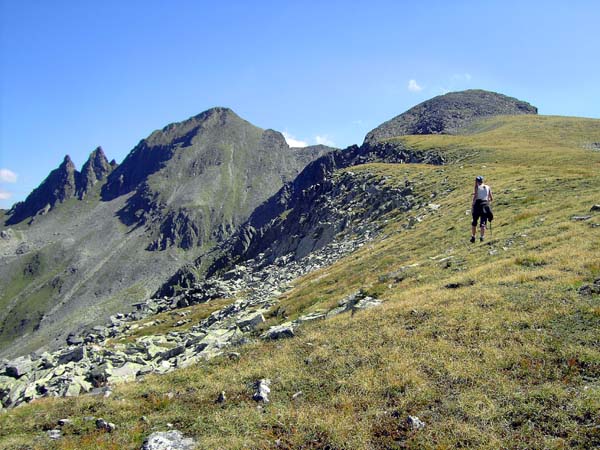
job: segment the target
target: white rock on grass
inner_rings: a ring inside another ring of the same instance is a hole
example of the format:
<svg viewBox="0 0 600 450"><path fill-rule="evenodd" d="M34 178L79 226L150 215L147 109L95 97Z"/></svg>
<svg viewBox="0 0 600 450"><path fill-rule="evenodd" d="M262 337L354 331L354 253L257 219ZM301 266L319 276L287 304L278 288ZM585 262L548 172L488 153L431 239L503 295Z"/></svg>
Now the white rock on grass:
<svg viewBox="0 0 600 450"><path fill-rule="evenodd" d="M425 428L425 423L422 421L416 416L408 416L406 420L410 428L414 430L417 430Z"/></svg>
<svg viewBox="0 0 600 450"><path fill-rule="evenodd" d="M184 438L181 432L176 430L165 432L153 432L146 440L140 450L193 450L195 447L195 443L193 439L189 438Z"/></svg>
<svg viewBox="0 0 600 450"><path fill-rule="evenodd" d="M271 381L268 379L259 379L255 384L255 388L256 390L253 395L253 400L259 402L268 403L269 401L268 395L270 394L270 387Z"/></svg>

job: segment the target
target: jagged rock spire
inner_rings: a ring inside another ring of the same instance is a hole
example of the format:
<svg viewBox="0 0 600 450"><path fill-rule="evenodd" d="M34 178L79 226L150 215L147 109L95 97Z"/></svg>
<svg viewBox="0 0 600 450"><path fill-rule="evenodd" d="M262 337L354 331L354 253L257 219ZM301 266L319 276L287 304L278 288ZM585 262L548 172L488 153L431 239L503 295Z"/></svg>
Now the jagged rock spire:
<svg viewBox="0 0 600 450"><path fill-rule="evenodd" d="M113 167L108 161L103 151L102 147L99 146L91 153L88 159L82 168L79 185L78 184L77 195L81 200L85 196L98 181L104 180L113 169Z"/></svg>
<svg viewBox="0 0 600 450"><path fill-rule="evenodd" d="M14 205L9 214L10 216L6 222L7 225L12 225L39 214L45 214L58 204L75 197L83 198L97 182L105 179L116 166L109 163L101 147L97 147L91 154L89 158L82 168L82 172L77 171L75 166L69 155L65 156L58 168L53 170L39 186L31 192L25 200Z"/></svg>
<svg viewBox="0 0 600 450"><path fill-rule="evenodd" d="M77 188L77 181L79 175L69 155L66 155L58 168L50 172L46 179L35 189L30 194L25 201L17 203L11 210L11 215L7 222L8 225L15 224L29 217L35 216L36 214L48 212L57 203L61 203L74 196Z"/></svg>

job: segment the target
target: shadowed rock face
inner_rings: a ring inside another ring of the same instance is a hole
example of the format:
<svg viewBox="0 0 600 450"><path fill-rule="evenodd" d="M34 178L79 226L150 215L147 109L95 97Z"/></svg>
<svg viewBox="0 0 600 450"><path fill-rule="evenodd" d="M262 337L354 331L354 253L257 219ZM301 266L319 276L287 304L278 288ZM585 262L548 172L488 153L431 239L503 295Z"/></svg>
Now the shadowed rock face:
<svg viewBox="0 0 600 450"><path fill-rule="evenodd" d="M90 155L87 162L82 167L79 187L77 191L78 196L81 200L85 196L98 181L104 180L113 169L113 167L108 161L101 147L97 147Z"/></svg>
<svg viewBox="0 0 600 450"><path fill-rule="evenodd" d="M537 108L524 101L493 92L481 90L467 90L459 92L455 92L435 97L418 105L382 124L367 134L364 143L373 143L396 136L422 134L455 134L475 120L486 116L525 114L537 114Z"/></svg>
<svg viewBox="0 0 600 450"><path fill-rule="evenodd" d="M101 147L97 147L90 155L88 159L84 164L81 172L77 171L70 157L66 155L60 166L51 172L45 180L22 202L16 203L9 212L10 216L5 225L13 225L39 214L45 214L57 205L75 197L83 199L97 182L105 179L117 164L110 165Z"/></svg>
<svg viewBox="0 0 600 450"><path fill-rule="evenodd" d="M69 156L67 154L63 161L57 169L53 170L43 182L27 197L25 201L17 203L9 212L10 216L6 223L10 225L18 223L27 218L32 217L39 213L43 213L47 212L54 207L57 203L61 203L75 196L76 191L79 178L79 174Z"/></svg>

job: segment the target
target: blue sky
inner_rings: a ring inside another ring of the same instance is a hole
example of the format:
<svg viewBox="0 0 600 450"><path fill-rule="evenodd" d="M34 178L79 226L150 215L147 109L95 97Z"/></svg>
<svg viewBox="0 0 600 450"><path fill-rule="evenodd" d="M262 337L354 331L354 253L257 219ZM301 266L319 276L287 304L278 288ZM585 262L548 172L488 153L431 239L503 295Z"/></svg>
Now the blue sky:
<svg viewBox="0 0 600 450"><path fill-rule="evenodd" d="M183 120L213 106L228 106L252 124L285 132L288 138L311 144L322 142L342 147L362 141L367 131L418 103L443 92L473 88L488 89L514 96L538 106L540 113L600 118L600 1L428 1L229 1L225 2L185 1L0 0L0 209L25 198L68 153L79 168L96 146L101 145L109 158L120 162L141 138L171 122Z"/></svg>

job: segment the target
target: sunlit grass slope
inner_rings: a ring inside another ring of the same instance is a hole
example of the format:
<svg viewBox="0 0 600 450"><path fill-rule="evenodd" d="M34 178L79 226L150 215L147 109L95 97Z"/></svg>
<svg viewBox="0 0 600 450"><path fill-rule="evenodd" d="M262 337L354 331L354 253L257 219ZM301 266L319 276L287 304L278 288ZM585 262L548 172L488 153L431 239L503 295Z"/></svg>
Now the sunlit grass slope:
<svg viewBox="0 0 600 450"><path fill-rule="evenodd" d="M346 449L409 448L593 448L600 445L600 297L579 295L578 288L600 276L600 214L589 209L600 202L600 154L588 144L600 141L600 120L523 116L492 119L479 123L463 136L412 136L400 138L412 147L444 151L450 162L446 167L374 164L351 168L393 184L403 184L405 178L420 179L421 186L431 190L431 202L441 206L437 210L424 206L408 214L423 219L409 227L409 215L394 213L378 240L331 267L306 276L280 299L290 317L333 306L344 296L361 288L385 301L382 306L352 315L345 314L301 327L296 338L283 341L259 342L237 349L241 354L239 361L222 357L191 368L121 387L107 400L89 397L65 400L43 400L0 415L0 446L7 448L35 448L94 449L98 448L137 449L152 430L167 428L167 422L198 440L199 448L316 448ZM493 232L484 243L470 244L470 203L474 176L483 174L495 193ZM252 399L252 382L264 377L272 379L271 403L259 409ZM50 444L43 432L65 416L74 419L63 440ZM105 417L119 427L113 435L97 432L85 416ZM407 415L418 416L427 426L413 431L405 423ZM214 403L220 390L228 397L224 405ZM588 220L574 220L573 216L589 216Z"/></svg>

